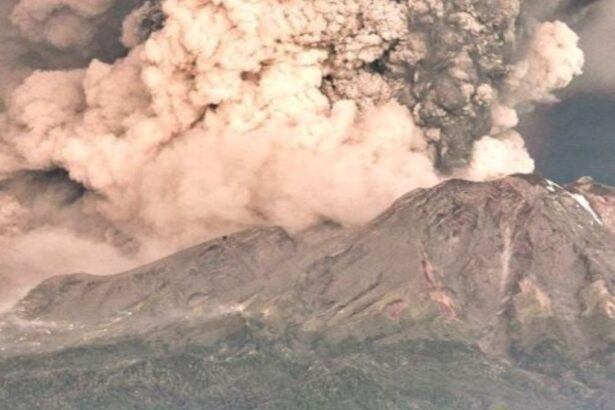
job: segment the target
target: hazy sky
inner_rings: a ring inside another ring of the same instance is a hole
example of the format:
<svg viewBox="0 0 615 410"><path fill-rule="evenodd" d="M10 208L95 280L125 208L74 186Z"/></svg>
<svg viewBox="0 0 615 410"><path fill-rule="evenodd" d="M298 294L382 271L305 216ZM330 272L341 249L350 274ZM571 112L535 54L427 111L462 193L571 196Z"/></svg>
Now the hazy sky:
<svg viewBox="0 0 615 410"><path fill-rule="evenodd" d="M560 95L562 102L554 105L537 107L534 112L522 118L521 130L536 162L538 172L559 182L569 182L586 175L604 183L615 185L615 0L603 0L599 8L583 22L574 28L581 38L580 43L586 57L585 73Z"/></svg>

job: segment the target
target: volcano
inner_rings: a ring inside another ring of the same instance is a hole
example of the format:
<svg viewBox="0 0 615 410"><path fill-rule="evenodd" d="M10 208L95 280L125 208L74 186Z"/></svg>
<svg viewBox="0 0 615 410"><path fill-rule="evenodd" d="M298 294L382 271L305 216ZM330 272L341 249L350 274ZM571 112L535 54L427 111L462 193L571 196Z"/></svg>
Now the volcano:
<svg viewBox="0 0 615 410"><path fill-rule="evenodd" d="M220 237L140 268L112 276L94 276L83 273L47 279L2 317L0 328L0 400L6 408L65 408L298 409L332 408L339 409L613 409L615 363L615 190L586 178L564 188L537 175L516 175L489 182L447 181L433 188L411 191L366 226L348 229L327 222L294 236L279 228L260 228Z"/></svg>

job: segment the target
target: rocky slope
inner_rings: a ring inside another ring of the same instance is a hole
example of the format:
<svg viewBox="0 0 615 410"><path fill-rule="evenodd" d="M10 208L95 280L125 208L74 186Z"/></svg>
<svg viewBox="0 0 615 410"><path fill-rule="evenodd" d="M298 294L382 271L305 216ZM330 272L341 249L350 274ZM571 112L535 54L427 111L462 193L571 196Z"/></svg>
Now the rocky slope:
<svg viewBox="0 0 615 410"><path fill-rule="evenodd" d="M133 271L105 278L82 274L53 278L40 284L11 312L3 316L0 337L0 401L14 408L149 408L250 409L254 408L489 409L501 403L515 409L614 409L615 271L614 191L585 179L565 188L536 176L514 176L485 184L453 180L432 189L410 192L369 225L354 230L325 225L293 237L278 228L252 230L213 240Z"/></svg>

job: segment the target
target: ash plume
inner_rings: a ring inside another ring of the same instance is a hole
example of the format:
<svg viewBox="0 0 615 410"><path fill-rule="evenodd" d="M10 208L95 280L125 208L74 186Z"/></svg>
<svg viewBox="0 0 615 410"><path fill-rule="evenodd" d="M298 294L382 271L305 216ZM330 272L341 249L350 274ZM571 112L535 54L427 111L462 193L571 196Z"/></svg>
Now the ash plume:
<svg viewBox="0 0 615 410"><path fill-rule="evenodd" d="M615 36L615 1L604 1L598 3L586 13L584 20L585 24L579 24L578 30L581 37L580 44L586 55L587 63L587 74L577 79L570 92L574 93L593 92L611 94L615 91L615 76L613 76L613 68L609 58L604 57L615 54L615 45L612 40Z"/></svg>
<svg viewBox="0 0 615 410"><path fill-rule="evenodd" d="M293 232L327 219L347 226L367 222L407 190L434 185L452 176L481 180L534 169L516 125L518 108L528 104L554 101L553 94L582 72L583 58L575 32L556 18L562 14L562 1L534 10L528 0L409 0L352 0L309 2L298 0L172 0L150 1L91 0L5 0L2 4L11 23L4 25L0 61L11 80L0 83L5 110L0 115L0 174L5 181L15 181L37 172L64 172L64 183L78 184L81 194L68 206L57 206L41 220L26 199L36 195L33 189L21 197L11 183L3 185L0 200L0 230L14 239L46 229L64 229L72 235L117 250L119 261L131 252L142 258L153 257L216 235L256 225L280 225Z"/></svg>

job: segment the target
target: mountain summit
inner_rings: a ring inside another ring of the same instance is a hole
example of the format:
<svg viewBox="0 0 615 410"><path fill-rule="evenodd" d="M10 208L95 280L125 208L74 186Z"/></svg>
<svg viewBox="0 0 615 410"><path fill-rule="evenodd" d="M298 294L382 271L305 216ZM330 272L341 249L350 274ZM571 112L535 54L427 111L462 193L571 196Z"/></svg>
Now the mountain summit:
<svg viewBox="0 0 615 410"><path fill-rule="evenodd" d="M219 238L126 273L103 277L81 274L50 278L31 291L13 310L2 317L0 329L0 400L17 408L85 408L280 409L321 408L488 409L501 404L514 409L609 409L614 401L612 376L615 372L615 191L585 178L565 188L535 175L517 175L490 182L448 181L432 189L420 189L403 196L379 217L361 228L343 228L329 223L292 237L280 228L256 229Z"/></svg>

